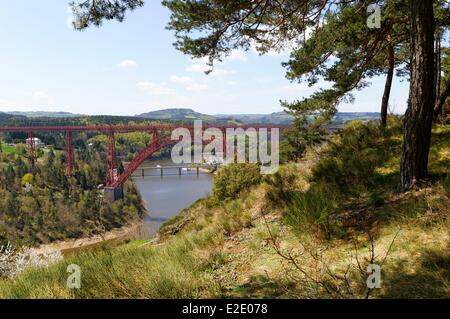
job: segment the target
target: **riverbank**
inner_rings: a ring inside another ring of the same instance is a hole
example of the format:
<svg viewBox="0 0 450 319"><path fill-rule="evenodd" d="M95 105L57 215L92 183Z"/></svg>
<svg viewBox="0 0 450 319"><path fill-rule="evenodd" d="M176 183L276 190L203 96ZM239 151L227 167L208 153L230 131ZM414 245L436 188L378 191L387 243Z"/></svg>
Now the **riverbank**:
<svg viewBox="0 0 450 319"><path fill-rule="evenodd" d="M202 193L196 193L186 198L177 205L174 205L174 198L178 198L175 202L181 201L182 195L186 196L185 186L181 189L166 184L161 184L161 179L156 180L155 185L147 180L137 180L133 181L144 201L147 213L142 220L132 222L119 228L100 234L84 237L52 242L52 243L41 245L34 249L38 254L49 253L58 251L65 255L70 255L84 249L95 248L103 243L107 243L112 246L118 245L126 241L153 237L151 236L156 235L161 224L174 216L184 209L189 207L194 201L201 197ZM143 163L147 163L168 164L167 160L154 160ZM205 187L201 187L201 192L205 192L211 188L209 181ZM172 202L171 210L167 211L163 210L168 202ZM166 188L167 199L162 195L158 193ZM198 180L185 179L191 184L198 183ZM209 169L199 168L203 173L211 173ZM150 203L153 204L154 211L151 213ZM155 197L150 195L158 195L159 199ZM163 211L162 215L158 214Z"/></svg>
<svg viewBox="0 0 450 319"><path fill-rule="evenodd" d="M145 220L130 222L130 223L119 228L108 231L103 234L98 234L87 237L77 238L61 241L57 241L47 244L41 245L32 249L38 254L50 253L59 251L64 255L70 255L84 249L93 248L105 243L113 246L118 245L128 240L136 240L145 237L146 233L146 224Z"/></svg>

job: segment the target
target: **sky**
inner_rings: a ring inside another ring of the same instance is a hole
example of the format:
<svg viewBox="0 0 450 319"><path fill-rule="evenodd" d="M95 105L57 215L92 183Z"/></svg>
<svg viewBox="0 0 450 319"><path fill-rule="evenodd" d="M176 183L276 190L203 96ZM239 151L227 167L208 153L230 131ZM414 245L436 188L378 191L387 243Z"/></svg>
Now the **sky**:
<svg viewBox="0 0 450 319"><path fill-rule="evenodd" d="M288 52L272 52L262 57L251 49L247 51L235 51L208 75L204 74L206 66L204 61L191 59L174 48L172 44L175 40L174 33L166 28L171 13L156 0L147 0L145 6L127 14L125 22L107 21L99 28L93 27L82 32L74 31L70 25L71 15L68 6L69 0L0 0L0 111L61 111L84 114L133 115L165 108L187 107L206 114L270 113L282 111L280 100L293 101L306 97L319 87L309 88L306 84L292 83L285 78L285 70L280 64L289 58ZM374 78L370 87L355 93L355 103L341 104L338 110L349 112L379 112L384 86L384 77ZM397 113L404 113L409 84L395 79L390 100L391 110Z"/></svg>

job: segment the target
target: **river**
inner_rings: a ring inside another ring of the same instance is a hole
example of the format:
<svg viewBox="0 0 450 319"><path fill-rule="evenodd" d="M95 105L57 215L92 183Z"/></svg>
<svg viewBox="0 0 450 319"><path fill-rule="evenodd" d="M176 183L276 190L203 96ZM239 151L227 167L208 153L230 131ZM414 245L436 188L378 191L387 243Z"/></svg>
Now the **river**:
<svg viewBox="0 0 450 319"><path fill-rule="evenodd" d="M139 168L135 173L133 179L141 195L147 206L148 216L146 222L148 229L149 235L154 235L161 225L163 223L178 213L183 209L188 207L200 198L206 197L211 192L212 186L212 174L202 172L197 176L196 171L183 171L180 177L178 169L164 169L164 175L160 177L160 169L155 169L145 170L145 177L140 177L141 171ZM144 163L140 168L149 167L154 167L158 165L164 167L177 165L170 160L157 160Z"/></svg>

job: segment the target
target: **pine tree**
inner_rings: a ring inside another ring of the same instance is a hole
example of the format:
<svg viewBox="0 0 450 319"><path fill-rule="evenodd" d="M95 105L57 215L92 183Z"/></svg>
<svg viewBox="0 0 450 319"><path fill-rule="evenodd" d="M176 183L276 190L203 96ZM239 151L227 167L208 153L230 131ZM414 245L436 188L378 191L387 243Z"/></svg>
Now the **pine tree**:
<svg viewBox="0 0 450 319"><path fill-rule="evenodd" d="M109 20L115 19L119 21L123 21L125 17L125 13L127 10L131 10L144 5L144 0L113 0L103 1L105 0L98 1L93 0L89 1L83 1L78 3L74 2L71 2L72 9L75 17L77 18L73 24L76 29L83 29L92 24L99 27L104 19Z"/></svg>
<svg viewBox="0 0 450 319"><path fill-rule="evenodd" d="M353 101L352 90L360 90L370 85L369 79L386 73L386 81L381 106L381 124L386 127L388 105L395 68L398 68L398 75L407 76L402 66L408 61L407 30L408 25L407 12L408 7L403 0L393 0L385 3L380 9L383 13L380 29L372 29L367 26L367 16L363 14L366 10L366 2L356 2L352 5L344 6L337 14L326 16L326 23L318 27L302 45L292 51L290 60L283 64L287 69L287 79L298 81L306 80L310 86L315 84L321 79L333 83L332 89L320 91L313 96L294 103L286 104L289 109L303 113L303 109L307 108L305 104L323 105L329 108L332 116L341 101ZM314 108L310 111L315 112Z"/></svg>
<svg viewBox="0 0 450 319"><path fill-rule="evenodd" d="M260 53L291 47L300 47L308 43L307 33L313 38L326 27L328 21L332 21L351 8L365 9L373 1L361 0L346 1L314 0L258 1L251 0L233 1L211 0L163 0L163 4L170 9L172 13L168 28L175 31L176 38L175 47L195 58L208 57L212 69L215 60L220 60L235 49L249 49L253 44ZM406 190L416 185L418 181L427 177L427 167L430 144L431 124L436 97L436 85L434 55L434 35L435 31L434 10L448 12L448 2L441 0L409 0L405 14L409 17L407 26L408 44L410 51L410 60L407 72L411 79L408 109L405 116L404 143L401 165L401 189ZM336 102L343 98L352 86L360 85L365 71L374 69L362 68L345 77L343 72L337 72L335 87L317 92L309 98L292 104L285 103L297 117L299 124L303 125L307 118L307 114L315 114L318 110L322 115L318 122L330 119L336 111ZM323 65L335 52L341 52L342 63L355 61L356 54L349 60L343 58L346 47L335 47L341 40L341 34L330 32L328 42L320 42L326 47L331 46L329 53L323 56L311 55L312 80L331 74ZM81 29L87 27L91 24L99 25L102 20L115 18L109 10L99 11L96 6L110 1L97 0L93 10L88 6L84 6L78 13ZM374 30L372 39L387 39L369 43L385 43L394 45L392 31L396 29L382 27ZM371 45L358 47L364 61L372 61L373 49ZM392 1L380 1L376 3L385 7ZM122 20L124 11L119 11L116 18ZM114 1L122 3L122 8L129 1ZM385 18L385 25L391 22ZM295 72L293 78L302 72ZM383 112L387 105L383 103ZM388 68L392 68L392 60ZM85 1L91 4L95 1Z"/></svg>
<svg viewBox="0 0 450 319"><path fill-rule="evenodd" d="M403 148L401 163L401 187L403 191L418 186L418 183L428 177L428 158L431 141L431 133L434 105L436 93L435 80L434 49L434 13L432 1L416 0L410 0L410 33L411 55L411 74L409 100L405 118Z"/></svg>
<svg viewBox="0 0 450 319"><path fill-rule="evenodd" d="M444 48L442 51L442 61L441 68L443 75L440 82L440 93L437 98L436 104L434 108L434 120L437 121L439 117L445 113L444 107L450 93L450 48Z"/></svg>

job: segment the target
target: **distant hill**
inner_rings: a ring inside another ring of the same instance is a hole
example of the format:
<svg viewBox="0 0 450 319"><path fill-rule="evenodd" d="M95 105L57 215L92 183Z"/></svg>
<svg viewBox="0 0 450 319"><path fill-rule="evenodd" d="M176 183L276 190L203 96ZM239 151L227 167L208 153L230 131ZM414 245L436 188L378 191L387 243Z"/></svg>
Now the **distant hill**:
<svg viewBox="0 0 450 319"><path fill-rule="evenodd" d="M175 108L173 109L165 109L136 115L136 117L140 117L152 119L182 121L202 120L211 123L247 124L290 124L293 118L284 112L280 112L269 114L225 114L209 115L197 112L188 108Z"/></svg>
<svg viewBox="0 0 450 319"><path fill-rule="evenodd" d="M370 120L378 120L380 117L380 113L376 112L338 112L333 121L333 122L338 124L340 123L344 123L348 121L355 120L361 120L365 121Z"/></svg>
<svg viewBox="0 0 450 319"><path fill-rule="evenodd" d="M197 112L189 108L172 108L153 111L133 116L91 116L66 112L53 112L39 111L21 112L17 111L11 112L0 112L0 122L14 120L17 122L22 121L27 118L31 120L40 120L44 121L48 118L58 119L67 121L76 118L88 118L97 121L114 123L123 120L130 122L134 119L137 121L143 121L148 119L159 120L191 122L195 120L202 120L210 124L225 125L238 125L242 124L251 125L288 125L292 124L293 119L290 115L283 111L269 114L222 114L210 115ZM333 125L340 126L344 123L353 120L375 120L379 119L379 113L375 112L338 112L333 121Z"/></svg>
<svg viewBox="0 0 450 319"><path fill-rule="evenodd" d="M180 121L185 120L196 120L213 121L216 119L213 116L200 113L188 108L175 108L171 109L166 109L155 111L153 111L137 115L135 116L152 119L167 120L176 120Z"/></svg>
<svg viewBox="0 0 450 319"><path fill-rule="evenodd" d="M2 120L6 120L17 117L24 118L26 117L22 115L18 115L6 113L4 112L0 112L0 119Z"/></svg>
<svg viewBox="0 0 450 319"><path fill-rule="evenodd" d="M76 117L85 116L81 114L76 114L68 112L57 112L37 111L22 112L18 111L12 111L10 112L6 112L6 114L24 116L32 118L41 117L65 118L72 117Z"/></svg>
<svg viewBox="0 0 450 319"><path fill-rule="evenodd" d="M223 119L227 118L243 124L269 124L288 125L292 123L292 118L288 113L281 111L283 112L277 112L269 114L240 114L224 115L222 114L214 115L215 118Z"/></svg>
<svg viewBox="0 0 450 319"><path fill-rule="evenodd" d="M287 125L291 124L293 120L292 116L283 111L269 114L223 114L209 115L200 113L188 108L176 108L174 109L165 109L136 115L136 117L141 117L154 119L177 120L191 121L196 120L201 120L212 123L253 124L258 124ZM338 112L332 123L338 125L351 120L377 120L379 117L379 113L375 112Z"/></svg>

